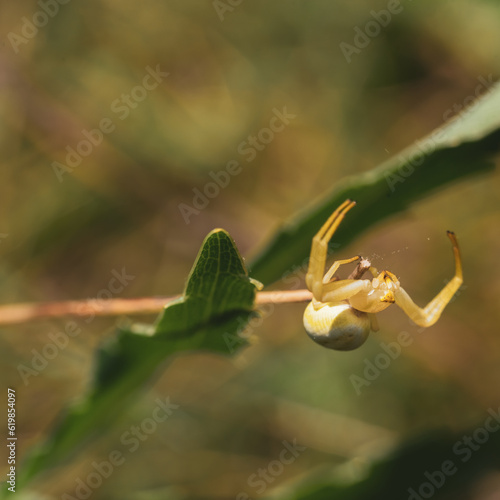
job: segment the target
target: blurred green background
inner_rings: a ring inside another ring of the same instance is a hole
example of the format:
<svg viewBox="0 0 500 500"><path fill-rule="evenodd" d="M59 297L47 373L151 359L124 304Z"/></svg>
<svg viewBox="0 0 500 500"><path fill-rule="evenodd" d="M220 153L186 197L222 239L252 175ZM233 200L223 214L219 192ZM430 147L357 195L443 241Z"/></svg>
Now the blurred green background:
<svg viewBox="0 0 500 500"><path fill-rule="evenodd" d="M401 10L348 61L339 44L354 44L357 26L361 30L373 19L372 11L386 10L391 1L71 1L65 4L3 1L0 5L1 124L2 182L0 183L0 294L3 303L104 297L114 272L124 269L135 278L116 297L136 297L180 293L204 236L214 227L224 227L248 261L283 222L346 176L369 170L443 123L452 110L463 110L481 81L495 81L500 71L500 5L494 1L401 1ZM435 295L453 273L452 256L444 230L453 229L461 240L466 283L435 327L423 331L411 324L397 307L379 316L381 329L359 350L345 353L325 350L308 339L302 327L303 304L277 305L251 326L253 345L234 357L191 353L175 358L112 429L65 465L33 483L34 498L60 498L63 493L75 494L76 478L85 478L113 450L126 451L119 440L132 427L151 415L157 397L168 397L181 407L92 492L92 499L241 498L269 495L273 488L326 468L346 486L363 478L372 463L399 444L435 429L460 433L488 417L488 409L500 407L499 278L497 270L500 176L497 171L449 186L415 205L409 211L369 230L341 253L346 257L359 253L397 274L405 288L421 306ZM2 328L0 358L3 384L18 389L18 451L21 458L35 443L43 442L60 412L82 393L90 377L94 347L114 330L115 318L83 318L76 321L82 331L25 385L17 370L19 365L32 366L33 349L41 352L51 335L67 327L67 318ZM408 332L414 341L358 395L352 382L352 375L362 376L367 364L382 352L381 342L394 342L401 332ZM243 167L187 225L178 205L193 205L194 189L204 190L212 172L223 170L232 159ZM307 448L262 490L248 483L250 477L279 457L285 439ZM275 108L296 115L254 158L242 153L243 143L269 125ZM500 494L500 472L486 471L453 498L491 500ZM105 119L115 127L75 167L61 173L69 148L75 149ZM168 73L154 89L134 89L142 85L150 67ZM42 3L50 13L45 24L36 29L30 23L44 24ZM303 272L293 270L293 277L303 280Z"/></svg>

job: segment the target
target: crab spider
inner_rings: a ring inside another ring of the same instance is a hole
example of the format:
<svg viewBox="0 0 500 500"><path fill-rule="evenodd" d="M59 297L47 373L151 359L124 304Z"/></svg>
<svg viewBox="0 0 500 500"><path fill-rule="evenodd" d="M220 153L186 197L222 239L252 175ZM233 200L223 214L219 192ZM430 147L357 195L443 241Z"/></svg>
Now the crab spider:
<svg viewBox="0 0 500 500"><path fill-rule="evenodd" d="M328 248L328 244L347 212L355 206L355 201L346 200L332 214L313 239L306 281L307 287L313 293L313 298L304 312L304 326L309 336L315 341L325 347L338 350L352 350L362 345L366 340L371 330L378 331L378 326L375 314L382 311L395 302L417 325L425 327L433 325L439 318L442 312L463 282L460 252L455 234L451 231L446 232L452 243L455 260L455 275L428 305L423 308L418 307L403 288L395 275L385 270L379 272L373 267L368 268L374 279L340 279L333 277L340 266L360 260L361 256L335 261L328 271L324 274Z"/></svg>

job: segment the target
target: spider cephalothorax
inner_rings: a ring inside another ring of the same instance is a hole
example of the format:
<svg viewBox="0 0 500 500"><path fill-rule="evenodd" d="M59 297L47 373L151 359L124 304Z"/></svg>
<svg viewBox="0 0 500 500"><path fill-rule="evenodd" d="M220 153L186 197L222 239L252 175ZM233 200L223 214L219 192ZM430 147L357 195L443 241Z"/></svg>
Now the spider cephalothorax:
<svg viewBox="0 0 500 500"><path fill-rule="evenodd" d="M334 262L325 275L324 273L329 242L347 212L356 205L354 201L346 200L330 217L313 239L306 281L307 286L313 294L313 299L306 309L304 315L304 326L311 339L326 347L339 350L353 350L365 342L371 330L377 331L378 327L375 315L395 303L419 326L429 327L436 322L444 309L463 282L460 254L457 240L453 232L446 232L453 245L455 260L455 275L432 301L424 308L418 307L400 285L399 281L394 274L386 270L379 272L372 265L368 269L374 279L348 279L340 280L333 277L340 266L360 260L359 256Z"/></svg>

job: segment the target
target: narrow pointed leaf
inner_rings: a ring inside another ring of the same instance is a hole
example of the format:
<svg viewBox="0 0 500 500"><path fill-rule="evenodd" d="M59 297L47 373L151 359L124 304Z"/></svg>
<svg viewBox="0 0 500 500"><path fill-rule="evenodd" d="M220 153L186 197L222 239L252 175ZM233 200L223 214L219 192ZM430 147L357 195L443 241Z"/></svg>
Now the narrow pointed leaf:
<svg viewBox="0 0 500 500"><path fill-rule="evenodd" d="M494 159L500 150L500 85L496 85L481 99L463 113L377 168L366 173L343 180L313 206L299 214L276 232L270 241L253 260L249 266L252 276L267 285L279 279L294 266L302 264L310 252L311 239L334 209L349 197L358 203L335 234L335 245L338 250L376 223L407 208L436 189L468 176L489 172L495 167Z"/></svg>
<svg viewBox="0 0 500 500"><path fill-rule="evenodd" d="M256 289L255 282L249 278L243 262L233 241L225 231L219 229L213 231L206 237L189 277L183 297L166 307L154 325L131 325L119 328L116 336L104 343L97 351L93 384L88 394L65 414L47 442L36 450L24 465L19 481L24 482L46 469L58 464L75 454L82 446L98 435L124 411L130 401L139 396L140 390L168 357L178 352L199 349L229 354L233 349L227 338L234 338L252 314ZM241 346L243 340L236 343Z"/></svg>

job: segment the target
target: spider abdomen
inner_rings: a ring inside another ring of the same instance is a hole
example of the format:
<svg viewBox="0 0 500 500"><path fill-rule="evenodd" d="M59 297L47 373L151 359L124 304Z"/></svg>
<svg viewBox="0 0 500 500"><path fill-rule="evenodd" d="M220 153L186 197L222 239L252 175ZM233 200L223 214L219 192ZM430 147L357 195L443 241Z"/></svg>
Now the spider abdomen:
<svg viewBox="0 0 500 500"><path fill-rule="evenodd" d="M303 320L306 331L313 340L323 346L331 349L340 350L353 350L360 346L366 341L371 329L371 324L368 314L355 309L347 303L317 303L311 302L305 310Z"/></svg>

